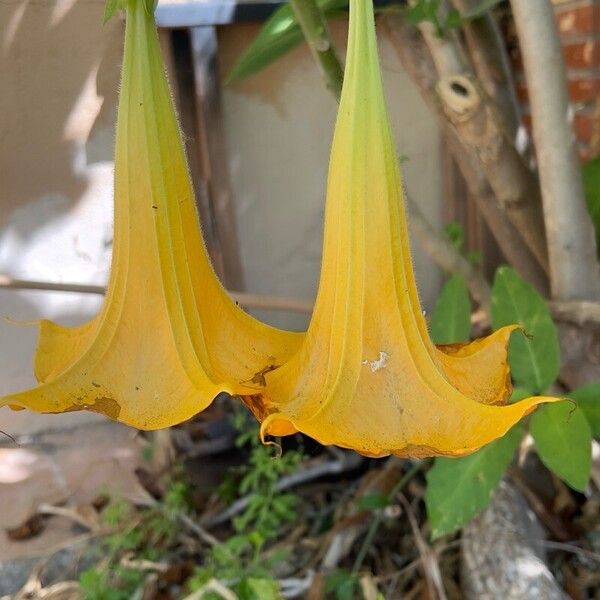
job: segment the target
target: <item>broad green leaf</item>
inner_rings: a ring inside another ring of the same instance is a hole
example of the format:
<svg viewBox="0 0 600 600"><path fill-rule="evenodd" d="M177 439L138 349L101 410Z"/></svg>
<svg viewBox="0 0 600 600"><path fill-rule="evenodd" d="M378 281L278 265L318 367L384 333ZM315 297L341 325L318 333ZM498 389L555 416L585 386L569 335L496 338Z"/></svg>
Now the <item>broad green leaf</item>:
<svg viewBox="0 0 600 600"><path fill-rule="evenodd" d="M526 388L518 386L514 386L509 402L511 404L532 396L532 392Z"/></svg>
<svg viewBox="0 0 600 600"><path fill-rule="evenodd" d="M431 315L430 332L433 341L437 344L447 344L468 341L471 327L470 318L470 305L467 287L462 275L455 273L449 279L444 286Z"/></svg>
<svg viewBox="0 0 600 600"><path fill-rule="evenodd" d="M433 466L427 474L427 487L425 499L433 539L452 533L466 524L489 504L495 490L511 461L522 437L522 426L516 425L501 438L489 444L473 454L460 458L436 458Z"/></svg>
<svg viewBox="0 0 600 600"><path fill-rule="evenodd" d="M596 233L597 245L600 254L600 156L585 164L582 169L585 193L588 209L594 225Z"/></svg>
<svg viewBox="0 0 600 600"><path fill-rule="evenodd" d="M590 427L586 418L582 411L571 402L565 401L546 405L538 409L530 419L530 432L533 437L538 454L543 463L559 477L575 490L583 491L587 485L591 469L591 459L592 441Z"/></svg>
<svg viewBox="0 0 600 600"><path fill-rule="evenodd" d="M300 44L303 39L303 35L290 5L286 3L277 9L264 24L257 36L237 61L226 77L226 84L242 79L261 70ZM317 0L317 4L327 17L331 17L348 6L348 0Z"/></svg>
<svg viewBox="0 0 600 600"><path fill-rule="evenodd" d="M542 393L552 384L558 375L560 360L557 330L545 301L531 285L525 281L510 267L502 267L497 270L492 291L491 309L493 326L497 329L505 325L516 323L523 327L525 333L519 332L513 333L509 346L509 359L513 378L518 385L529 389L536 393Z"/></svg>
<svg viewBox="0 0 600 600"><path fill-rule="evenodd" d="M117 10L126 9L126 0L106 0L105 8L103 18L103 23L106 24L114 15Z"/></svg>
<svg viewBox="0 0 600 600"><path fill-rule="evenodd" d="M600 383L597 382L583 386L569 393L569 397L575 401L588 420L593 437L600 437Z"/></svg>

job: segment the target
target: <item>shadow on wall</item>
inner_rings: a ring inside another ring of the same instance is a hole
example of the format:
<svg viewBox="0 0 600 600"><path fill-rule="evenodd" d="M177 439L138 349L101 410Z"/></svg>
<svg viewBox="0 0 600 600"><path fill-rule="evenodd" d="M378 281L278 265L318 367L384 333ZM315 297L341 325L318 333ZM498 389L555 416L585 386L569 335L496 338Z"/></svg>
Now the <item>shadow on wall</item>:
<svg viewBox="0 0 600 600"><path fill-rule="evenodd" d="M80 283L104 283L108 275L112 237L112 163L116 109L123 39L123 22L116 19L102 27L104 0L0 0L0 141L0 272L23 278ZM0 290L0 316L21 320L48 318L67 324L81 323L97 313L102 298L88 295ZM36 327L21 327L2 320L0 324L0 394L29 387L33 384L32 359L37 332ZM11 412L5 409L0 420L5 431L22 432L50 418Z"/></svg>
<svg viewBox="0 0 600 600"><path fill-rule="evenodd" d="M0 271L17 277L56 281L104 283L107 279L112 239L112 161L114 142L114 127L122 50L123 24L118 18L102 27L104 0L39 2L32 0L4 0L0 5L0 68L3 86L0 96L0 178ZM38 307L46 300L40 294Z"/></svg>
<svg viewBox="0 0 600 600"><path fill-rule="evenodd" d="M111 160L113 128L122 46L122 24L117 18L102 28L103 0L81 2L74 0L59 0L41 3L30 0L6 0L0 4L0 71L2 78L2 93L0 97L0 180L2 184L0 203L0 224L4 223L9 213L19 206L49 194L65 195L73 206L86 187L86 166L91 162Z"/></svg>

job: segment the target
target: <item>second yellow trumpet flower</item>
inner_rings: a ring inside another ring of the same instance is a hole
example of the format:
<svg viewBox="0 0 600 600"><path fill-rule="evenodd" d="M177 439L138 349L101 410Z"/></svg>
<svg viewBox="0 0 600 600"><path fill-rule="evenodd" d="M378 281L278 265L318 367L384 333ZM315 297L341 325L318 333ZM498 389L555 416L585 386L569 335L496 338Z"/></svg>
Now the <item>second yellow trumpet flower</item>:
<svg viewBox="0 0 600 600"><path fill-rule="evenodd" d="M336 444L373 457L395 454L400 456L465 455L502 435L536 405L554 398L536 397L505 405L511 390L505 347L513 327L504 328L484 339L466 345L436 348L430 340L418 297L411 260L401 180L384 99L378 60L372 0L350 0L349 38L344 81L331 154L327 194L322 269L316 303L308 331L297 353L280 368L266 374L265 394L245 401L262 421L262 435L285 435L299 430L325 444Z"/></svg>

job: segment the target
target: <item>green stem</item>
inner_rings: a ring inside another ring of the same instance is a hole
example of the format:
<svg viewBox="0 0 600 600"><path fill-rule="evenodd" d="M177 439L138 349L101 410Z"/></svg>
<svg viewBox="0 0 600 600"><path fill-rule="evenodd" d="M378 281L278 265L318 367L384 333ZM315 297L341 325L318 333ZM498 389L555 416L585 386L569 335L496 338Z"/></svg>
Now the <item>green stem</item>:
<svg viewBox="0 0 600 600"><path fill-rule="evenodd" d="M335 96L338 101L340 97L343 80L343 69L330 36L326 19L315 0L290 0L290 4L314 58L319 66L327 86Z"/></svg>
<svg viewBox="0 0 600 600"><path fill-rule="evenodd" d="M357 555L352 568L352 573L357 574L363 563L367 553L378 531L380 525L383 520L384 513L381 509L371 521L369 528ZM429 460L421 460L414 463L411 467L400 479L392 489L388 496L391 501L417 473L429 463Z"/></svg>

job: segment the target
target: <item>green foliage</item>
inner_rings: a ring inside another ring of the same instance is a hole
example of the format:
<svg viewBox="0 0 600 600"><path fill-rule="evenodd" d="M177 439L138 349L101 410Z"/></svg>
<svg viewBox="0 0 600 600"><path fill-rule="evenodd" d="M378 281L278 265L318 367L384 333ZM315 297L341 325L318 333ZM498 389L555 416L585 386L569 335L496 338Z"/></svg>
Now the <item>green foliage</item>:
<svg viewBox="0 0 600 600"><path fill-rule="evenodd" d="M452 8L445 15L441 15L440 7L441 3L440 0L419 0L414 3L406 10L405 17L408 23L415 25L424 22L428 22L433 25L438 36L442 37L448 29L462 26L470 21L481 17L502 0L480 0L475 6L465 13L461 13L456 9Z"/></svg>
<svg viewBox="0 0 600 600"><path fill-rule="evenodd" d="M530 432L533 437L538 454L545 465L570 486L576 490L583 491L588 483L591 467L591 434L590 427L583 412L571 402L566 401L543 406L536 411L530 421Z"/></svg>
<svg viewBox="0 0 600 600"><path fill-rule="evenodd" d="M532 396L531 391L523 387L515 386L513 388L511 396L508 403L514 403L529 397Z"/></svg>
<svg viewBox="0 0 600 600"><path fill-rule="evenodd" d="M276 538L282 528L296 518L297 496L277 490L277 483L281 477L295 471L303 456L300 451L288 451L278 458L274 458L273 447L261 444L256 426L248 427L247 412L243 408L234 414L233 422L239 433L235 445L249 450L248 464L241 469L241 475L235 495L248 496L249 500L246 508L233 522L235 534L220 544L211 548L203 566L197 568L188 584L192 591L200 589L214 578L227 582L241 600L268 600L280 597L277 583L272 576L273 568L285 558L285 554L277 553L265 557L263 550L268 543ZM232 480L227 483L227 492L231 494ZM208 594L207 599L213 598Z"/></svg>
<svg viewBox="0 0 600 600"><path fill-rule="evenodd" d="M463 227L459 223L455 222L450 222L445 226L444 231L445 234L448 239L457 252L461 252L464 245L465 235Z"/></svg>
<svg viewBox="0 0 600 600"><path fill-rule="evenodd" d="M479 265L481 262L481 251L465 251L464 248L465 235L463 227L458 223L452 222L447 224L444 230L445 235L456 251L461 254L473 265Z"/></svg>
<svg viewBox="0 0 600 600"><path fill-rule="evenodd" d="M424 22L428 22L432 24L436 27L436 31L442 32L443 28L439 16L440 0L419 0L413 3L405 12L405 17L407 22L412 25L417 25Z"/></svg>
<svg viewBox="0 0 600 600"><path fill-rule="evenodd" d="M425 499L432 537L436 538L455 531L467 523L489 504L494 492L511 460L522 436L522 426L516 425L501 438L493 442L471 455L460 458L437 458L427 474L427 487Z"/></svg>
<svg viewBox="0 0 600 600"><path fill-rule="evenodd" d="M447 344L468 341L471 327L470 318L471 309L467 287L463 276L455 272L445 284L433 310L430 323L430 333L433 341L437 344Z"/></svg>
<svg viewBox="0 0 600 600"><path fill-rule="evenodd" d="M254 577L236 570L221 569L218 574L228 583L228 587L233 590L239 600L282 600L277 581L273 579L268 568L261 569L257 566ZM202 600L222 600L222 596L215 592L208 591L206 587L212 579L216 578L216 573L210 569L200 568L188 579L187 586L194 591L203 590ZM264 573L264 577L259 576L259 572ZM233 584L230 582L238 582Z"/></svg>
<svg viewBox="0 0 600 600"><path fill-rule="evenodd" d="M495 328L514 323L520 324L526 332L512 335L509 347L509 359L513 378L517 384L510 399L512 403L536 393L543 393L557 378L560 363L557 330L544 300L531 285L521 279L515 271L505 266L497 270L492 292L492 321ZM502 438L467 457L456 459L438 458L427 476L428 484L425 497L433 538L452 532L462 526L487 505L512 458L521 436L521 426L516 426ZM583 387L571 394L572 398L580 403L580 409L568 401L542 406L531 416L530 427L538 454L545 465L575 489L582 490L587 485L591 466L591 439L590 426L595 433L600 429L600 383Z"/></svg>
<svg viewBox="0 0 600 600"><path fill-rule="evenodd" d="M595 228L598 252L600 256L600 156L585 164L582 169L584 188L588 209Z"/></svg>
<svg viewBox="0 0 600 600"><path fill-rule="evenodd" d="M299 45L303 39L303 34L290 5L287 3L277 9L264 24L257 36L245 50L226 77L227 84L242 79L265 68ZM501 0L481 0L478 5L467 13L462 14L453 8L443 20L438 17L440 0L421 0L404 11L408 22L415 24L425 21L433 23L439 35L443 35L446 29L461 26L473 19L479 18ZM327 19L334 18L342 14L348 8L348 0L317 0L317 4ZM385 11L390 11L390 6L386 7ZM398 10L394 5L391 9Z"/></svg>
<svg viewBox="0 0 600 600"><path fill-rule="evenodd" d="M256 37L237 61L225 79L227 83L242 79L263 69L290 51L301 43L303 39L302 32L290 5L286 3L275 11L265 23ZM328 18L340 13L341 9L347 8L348 0L317 0L317 5Z"/></svg>
<svg viewBox="0 0 600 600"><path fill-rule="evenodd" d="M146 574L140 571L125 568L118 566L113 569L107 570L97 570L93 568L88 569L81 573L79 582L84 595L84 600L130 600L134 595L136 591L144 582Z"/></svg>
<svg viewBox="0 0 600 600"><path fill-rule="evenodd" d="M238 596L241 598L256 598L262 600L280 600L281 596L277 582L270 579L252 578L250 577L245 580Z"/></svg>
<svg viewBox="0 0 600 600"><path fill-rule="evenodd" d="M337 600L356 600L356 598L360 597L358 575L345 570L340 569L328 576L325 583L325 592L330 595L331 595Z"/></svg>
<svg viewBox="0 0 600 600"><path fill-rule="evenodd" d="M516 323L523 327L525 333L516 332L512 335L509 347L509 359L513 378L517 384L538 393L544 392L556 379L560 365L559 348L557 330L545 301L531 285L525 281L510 267L500 267L496 273L493 286L491 303L492 321L494 328L499 328L505 325Z"/></svg>
<svg viewBox="0 0 600 600"><path fill-rule="evenodd" d="M374 492L363 497L357 502L357 507L361 510L377 511L385 508L390 505L391 500L388 494L378 492Z"/></svg>
<svg viewBox="0 0 600 600"><path fill-rule="evenodd" d="M131 509L130 505L124 500L117 500L119 501L110 502L102 512L102 520L104 524L110 528L115 528L121 525L127 518Z"/></svg>
<svg viewBox="0 0 600 600"><path fill-rule="evenodd" d="M470 313L471 309L468 291L464 278L461 274L453 273L445 284L436 303L430 319L430 334L435 344L447 344L468 341L470 330ZM465 237L463 227L459 224L454 222L448 224L445 229L445 235L457 252L462 253Z"/></svg>
<svg viewBox="0 0 600 600"><path fill-rule="evenodd" d="M570 393L569 397L575 401L586 417L593 437L600 438L600 383L592 383L578 388Z"/></svg>
<svg viewBox="0 0 600 600"><path fill-rule="evenodd" d="M104 527L112 531L103 541L101 566L89 568L81 574L79 582L84 592L84 600L129 600L145 580L146 574L135 569L124 567L118 563L124 553L133 552L139 557L150 560L157 560L162 552L172 544L179 529L179 514L189 511L191 493L190 484L180 475L168 482L164 498L154 506L136 512L133 506L123 500L117 500L108 504L101 514L101 519Z"/></svg>
<svg viewBox="0 0 600 600"><path fill-rule="evenodd" d="M513 403L535 393L543 393L557 378L560 363L557 330L544 299L512 269L503 266L496 273L492 293L492 321L495 328L514 323L523 326L525 334L517 333L512 336L509 347L509 359L513 378L517 384L510 399ZM488 504L493 492L510 462L519 442L521 427L517 426L503 437L468 457L456 459L438 458L427 476L428 484L425 497L433 538L451 532L461 527ZM600 382L575 390L570 396L580 404L580 409L567 402L555 403L539 408L530 419L530 428L538 454L545 465L576 490L583 490L588 482L591 466L591 429L596 435L600 429ZM442 315L452 315L452 301L444 297L451 294L445 289L435 309L441 304ZM444 338L439 329L434 329L432 320L432 336L436 342ZM453 319L434 315L445 325Z"/></svg>
<svg viewBox="0 0 600 600"><path fill-rule="evenodd" d="M239 410L233 419L239 431L237 445L248 454L248 462L238 474L237 481L230 481L232 497L249 496L248 506L233 523L234 534L208 551L203 565L195 570L187 585L192 591L200 589L213 579L224 580L240 600L279 600L280 594L272 569L285 558L285 553L271 552L266 557L263 551L267 544L278 536L282 528L296 518L297 496L277 490L277 483L282 476L294 471L303 457L301 451L288 451L280 458L274 460L272 447L260 444L257 427L248 428L247 412ZM141 559L160 560L168 549L172 548L181 527L180 516L192 510L192 486L183 475L176 471L166 485L164 496L155 506L137 511L126 501L111 502L101 514L104 526L112 531L103 541L101 566L87 570L81 575L80 583L87 600L127 600L135 595L145 578L145 574L119 564L124 553L131 552ZM207 591L203 597L208 600L221 598L216 592Z"/></svg>
<svg viewBox="0 0 600 600"><path fill-rule="evenodd" d="M164 509L170 520L178 513L188 512L191 508L192 502L191 483L181 475L178 478L171 482L167 489L163 499Z"/></svg>

